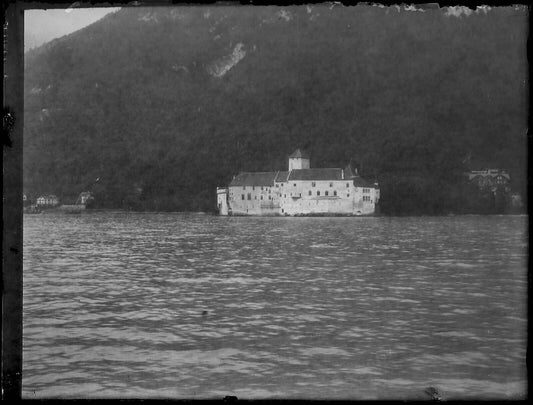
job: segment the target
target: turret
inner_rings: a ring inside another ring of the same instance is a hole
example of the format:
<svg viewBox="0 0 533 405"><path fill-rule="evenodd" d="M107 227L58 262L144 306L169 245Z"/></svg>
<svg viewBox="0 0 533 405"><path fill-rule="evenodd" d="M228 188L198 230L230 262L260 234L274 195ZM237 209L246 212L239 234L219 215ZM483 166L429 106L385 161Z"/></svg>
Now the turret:
<svg viewBox="0 0 533 405"><path fill-rule="evenodd" d="M297 149L290 155L289 156L289 171L293 170L304 169L309 169L310 167L310 159L308 154L298 149Z"/></svg>

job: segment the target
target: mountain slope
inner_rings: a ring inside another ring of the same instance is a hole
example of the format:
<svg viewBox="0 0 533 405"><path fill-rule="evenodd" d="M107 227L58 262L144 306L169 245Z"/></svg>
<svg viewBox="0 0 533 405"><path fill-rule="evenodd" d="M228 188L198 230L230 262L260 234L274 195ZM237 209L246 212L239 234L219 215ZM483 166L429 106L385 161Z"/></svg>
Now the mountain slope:
<svg viewBox="0 0 533 405"><path fill-rule="evenodd" d="M163 210L211 210L215 204L215 186L226 184L237 171L285 169L287 155L298 146L310 151L313 167L342 166L351 160L358 164L365 175L380 180L385 213L439 213L460 210L459 173L469 168L500 167L510 170L517 188L525 191L527 107L526 100L526 10L504 7L460 17L447 16L445 10L408 11L404 9L363 6L351 7L181 7L127 8L73 34L54 41L27 54L25 77L25 138L24 169L25 189L32 194L52 192L69 199L100 177L93 190L99 206Z"/></svg>

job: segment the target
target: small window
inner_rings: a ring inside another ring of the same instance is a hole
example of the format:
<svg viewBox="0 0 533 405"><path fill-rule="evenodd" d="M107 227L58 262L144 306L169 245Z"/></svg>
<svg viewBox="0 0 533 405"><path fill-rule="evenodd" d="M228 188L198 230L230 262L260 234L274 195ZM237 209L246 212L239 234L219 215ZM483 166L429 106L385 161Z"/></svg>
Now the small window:
<svg viewBox="0 0 533 405"><path fill-rule="evenodd" d="M347 197L350 197L350 195L351 194L347 193Z"/></svg>
<svg viewBox="0 0 533 405"><path fill-rule="evenodd" d="M261 190L265 189L263 188L265 187L261 186Z"/></svg>
<svg viewBox="0 0 533 405"><path fill-rule="evenodd" d="M257 196L254 196L254 199L257 200Z"/></svg>
<svg viewBox="0 0 533 405"><path fill-rule="evenodd" d="M331 181L329 184L329 187L333 187L333 183Z"/></svg>
<svg viewBox="0 0 533 405"><path fill-rule="evenodd" d="M346 183L346 187L349 188L349 183Z"/></svg>
<svg viewBox="0 0 533 405"><path fill-rule="evenodd" d="M337 196L337 191L334 191L334 196Z"/></svg>
<svg viewBox="0 0 533 405"><path fill-rule="evenodd" d="M247 195L247 199L250 200L251 200L251 193L248 193Z"/></svg>
<svg viewBox="0 0 533 405"><path fill-rule="evenodd" d="M312 195L312 191L310 189L308 192L309 197L310 196Z"/></svg>
<svg viewBox="0 0 533 405"><path fill-rule="evenodd" d="M271 200L271 196L268 196L268 199Z"/></svg>
<svg viewBox="0 0 533 405"><path fill-rule="evenodd" d="M286 198L286 194L284 194L284 198Z"/></svg>
<svg viewBox="0 0 533 405"><path fill-rule="evenodd" d="M316 185L316 183L314 182L312 182L312 187L315 187Z"/></svg>
<svg viewBox="0 0 533 405"><path fill-rule="evenodd" d="M241 196L243 201L244 199L245 201L245 195L243 194Z"/></svg>
<svg viewBox="0 0 533 405"><path fill-rule="evenodd" d="M329 194L329 192L327 191L325 191L325 196L328 196Z"/></svg>
<svg viewBox="0 0 533 405"><path fill-rule="evenodd" d="M296 187L296 183L293 183L293 186Z"/></svg>
<svg viewBox="0 0 533 405"><path fill-rule="evenodd" d="M263 200L263 196L261 195L260 199Z"/></svg>
<svg viewBox="0 0 533 405"><path fill-rule="evenodd" d="M320 196L320 191L317 191L317 196Z"/></svg>

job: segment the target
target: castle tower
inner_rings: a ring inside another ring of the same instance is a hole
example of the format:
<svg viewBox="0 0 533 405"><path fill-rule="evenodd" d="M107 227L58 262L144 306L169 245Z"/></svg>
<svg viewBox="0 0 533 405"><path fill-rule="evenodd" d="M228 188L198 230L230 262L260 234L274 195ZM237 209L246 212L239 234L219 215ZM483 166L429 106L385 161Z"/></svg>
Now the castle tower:
<svg viewBox="0 0 533 405"><path fill-rule="evenodd" d="M290 156L289 154L289 171L293 170L304 169L309 169L310 167L310 159L308 154L304 152L303 153L300 149L296 149Z"/></svg>

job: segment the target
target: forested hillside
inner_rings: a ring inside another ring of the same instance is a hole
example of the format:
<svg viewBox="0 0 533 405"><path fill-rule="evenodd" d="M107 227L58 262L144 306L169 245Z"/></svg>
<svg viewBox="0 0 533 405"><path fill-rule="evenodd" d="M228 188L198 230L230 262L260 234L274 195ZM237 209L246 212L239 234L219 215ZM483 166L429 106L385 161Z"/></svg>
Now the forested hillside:
<svg viewBox="0 0 533 405"><path fill-rule="evenodd" d="M92 186L97 207L149 210L212 210L215 206L216 186L226 185L237 172L286 169L288 154L298 147L310 152L312 167L343 167L351 160L365 176L381 183L382 211L387 214L441 214L465 211L462 173L468 169L501 168L510 171L514 189L527 196L527 9L516 7L497 8L454 16L441 9L410 11L397 7L335 7L318 5L283 7L208 6L194 7L125 8L79 31L26 53L25 84L24 186L26 194L54 193L65 201Z"/></svg>

